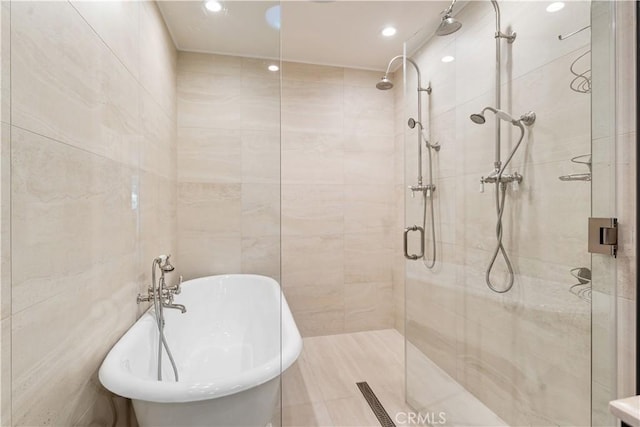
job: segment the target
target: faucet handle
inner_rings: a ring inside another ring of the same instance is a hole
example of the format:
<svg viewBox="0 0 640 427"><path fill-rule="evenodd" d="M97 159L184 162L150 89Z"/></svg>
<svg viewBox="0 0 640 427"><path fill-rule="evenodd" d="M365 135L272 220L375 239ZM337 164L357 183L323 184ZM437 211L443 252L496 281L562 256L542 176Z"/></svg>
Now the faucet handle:
<svg viewBox="0 0 640 427"><path fill-rule="evenodd" d="M167 288L170 294L175 295L177 295L181 293L181 285L183 281L183 277L181 274L179 277L179 282L177 285L173 286Z"/></svg>
<svg viewBox="0 0 640 427"><path fill-rule="evenodd" d="M136 299L136 303L139 304L143 302L148 302L152 300L152 296L148 294L146 295L138 294Z"/></svg>

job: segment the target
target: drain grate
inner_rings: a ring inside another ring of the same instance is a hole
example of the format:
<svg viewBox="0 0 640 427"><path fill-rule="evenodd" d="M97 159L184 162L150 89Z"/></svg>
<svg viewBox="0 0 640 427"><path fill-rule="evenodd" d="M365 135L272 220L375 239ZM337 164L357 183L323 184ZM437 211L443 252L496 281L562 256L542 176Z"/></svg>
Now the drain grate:
<svg viewBox="0 0 640 427"><path fill-rule="evenodd" d="M358 382L356 384L360 390L379 422L382 427L395 427L394 423L377 397L367 382Z"/></svg>

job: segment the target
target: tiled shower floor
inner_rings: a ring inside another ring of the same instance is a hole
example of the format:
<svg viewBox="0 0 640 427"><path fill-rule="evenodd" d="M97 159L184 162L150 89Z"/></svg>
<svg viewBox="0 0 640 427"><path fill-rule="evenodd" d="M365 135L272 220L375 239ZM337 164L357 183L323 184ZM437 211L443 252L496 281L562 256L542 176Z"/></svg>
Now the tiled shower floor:
<svg viewBox="0 0 640 427"><path fill-rule="evenodd" d="M282 391L283 395L282 420L283 426L380 426L378 421L356 385L357 382L366 381L370 386L396 425L402 425L403 413L412 411L404 402L404 341L402 336L394 329L305 338L303 351L296 364L283 374Z"/></svg>

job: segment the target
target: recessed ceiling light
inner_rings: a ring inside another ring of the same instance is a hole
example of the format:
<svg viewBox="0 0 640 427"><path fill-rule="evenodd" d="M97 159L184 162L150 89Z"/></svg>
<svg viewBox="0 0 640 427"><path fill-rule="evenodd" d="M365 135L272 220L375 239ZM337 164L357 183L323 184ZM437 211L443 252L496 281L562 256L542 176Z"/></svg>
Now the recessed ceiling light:
<svg viewBox="0 0 640 427"><path fill-rule="evenodd" d="M207 0L205 3L205 8L210 11L213 12L219 12L223 9L222 5L219 1L211 0Z"/></svg>
<svg viewBox="0 0 640 427"><path fill-rule="evenodd" d="M551 13L556 12L564 8L565 4L564 2L555 2L546 7L546 11Z"/></svg>
<svg viewBox="0 0 640 427"><path fill-rule="evenodd" d="M398 30L394 27L390 26L386 27L381 31L381 33L382 35L386 37L390 37L395 35L397 31Z"/></svg>
<svg viewBox="0 0 640 427"><path fill-rule="evenodd" d="M453 62L456 59L452 56L448 55L443 57L442 57L441 61L445 63Z"/></svg>
<svg viewBox="0 0 640 427"><path fill-rule="evenodd" d="M274 72L280 71L279 70L279 66L274 64L272 64L268 66L268 70Z"/></svg>

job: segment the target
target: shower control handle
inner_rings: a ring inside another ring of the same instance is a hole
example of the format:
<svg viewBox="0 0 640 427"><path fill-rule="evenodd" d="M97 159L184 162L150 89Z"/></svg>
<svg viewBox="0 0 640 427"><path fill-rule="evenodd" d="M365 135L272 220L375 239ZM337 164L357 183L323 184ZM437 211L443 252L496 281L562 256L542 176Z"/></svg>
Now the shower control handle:
<svg viewBox="0 0 640 427"><path fill-rule="evenodd" d="M424 257L424 228L414 225L413 226L405 228L404 233L404 255L406 259L412 260L416 260ZM417 254L408 254L408 234L412 231L420 231L420 254L416 255Z"/></svg>

